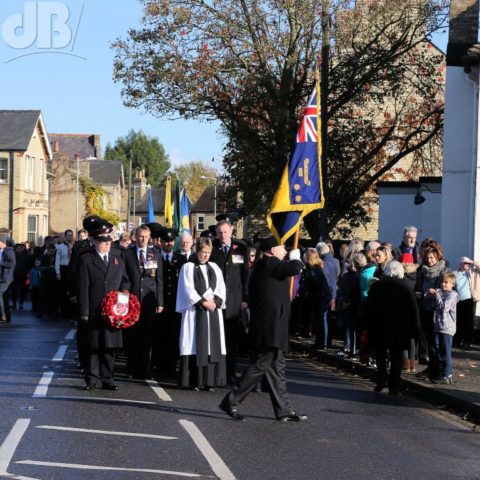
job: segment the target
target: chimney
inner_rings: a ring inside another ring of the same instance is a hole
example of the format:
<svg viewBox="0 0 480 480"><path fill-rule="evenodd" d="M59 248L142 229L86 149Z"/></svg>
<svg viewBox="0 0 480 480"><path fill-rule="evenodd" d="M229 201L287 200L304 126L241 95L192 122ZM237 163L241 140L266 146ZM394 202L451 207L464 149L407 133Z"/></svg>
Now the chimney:
<svg viewBox="0 0 480 480"><path fill-rule="evenodd" d="M100 134L94 134L93 137L93 141L94 155L98 160L102 160L102 154L100 138Z"/></svg>
<svg viewBox="0 0 480 480"><path fill-rule="evenodd" d="M478 42L479 12L479 0L451 0L450 5L449 34L449 39L447 49L447 66L463 66L463 57L472 46Z"/></svg>
<svg viewBox="0 0 480 480"><path fill-rule="evenodd" d="M54 153L58 153L59 151L59 141L57 140L55 141L54 141L53 145L53 149Z"/></svg>

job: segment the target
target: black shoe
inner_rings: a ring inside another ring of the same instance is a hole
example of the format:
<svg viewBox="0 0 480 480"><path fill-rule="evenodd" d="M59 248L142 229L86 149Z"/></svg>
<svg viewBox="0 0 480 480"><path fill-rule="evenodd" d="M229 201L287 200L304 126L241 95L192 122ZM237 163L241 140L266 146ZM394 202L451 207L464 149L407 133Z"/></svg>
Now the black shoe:
<svg viewBox="0 0 480 480"><path fill-rule="evenodd" d="M377 385L373 388L374 392L380 392L384 389L387 388L387 385L381 384Z"/></svg>
<svg viewBox="0 0 480 480"><path fill-rule="evenodd" d="M115 391L119 390L119 387L116 385L112 383L107 383L109 384L104 384L102 385L102 389L106 390Z"/></svg>
<svg viewBox="0 0 480 480"><path fill-rule="evenodd" d="M225 397L222 401L218 407L233 419L239 421L244 421L245 417L239 413L236 409L232 408L230 404L228 402Z"/></svg>
<svg viewBox="0 0 480 480"><path fill-rule="evenodd" d="M294 422L303 421L309 418L308 417L308 416L291 411L288 415L286 415L279 418L278 417L278 421L285 422L289 422L296 421Z"/></svg>
<svg viewBox="0 0 480 480"><path fill-rule="evenodd" d="M390 386L389 391L389 395L394 396L399 396L399 389L397 388L391 388Z"/></svg>
<svg viewBox="0 0 480 480"><path fill-rule="evenodd" d="M90 384L86 384L83 388L84 391L90 391L95 389L96 387L94 385Z"/></svg>
<svg viewBox="0 0 480 480"><path fill-rule="evenodd" d="M428 357L420 357L418 363L421 365L427 365L429 364L429 360Z"/></svg>

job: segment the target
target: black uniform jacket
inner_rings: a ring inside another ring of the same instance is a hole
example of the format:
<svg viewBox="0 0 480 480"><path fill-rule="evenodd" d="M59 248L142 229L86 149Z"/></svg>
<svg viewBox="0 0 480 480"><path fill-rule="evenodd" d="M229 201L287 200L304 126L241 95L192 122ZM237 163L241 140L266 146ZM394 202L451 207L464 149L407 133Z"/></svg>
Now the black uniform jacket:
<svg viewBox="0 0 480 480"><path fill-rule="evenodd" d="M93 349L104 348L122 348L121 330L109 326L101 317L101 303L106 294L111 291L129 289L130 284L125 271L125 265L120 255L111 252L108 254L109 262L107 267L96 251L81 255L79 262L78 300L81 317L89 317L88 323L89 333L89 348Z"/></svg>
<svg viewBox="0 0 480 480"><path fill-rule="evenodd" d="M173 253L171 262L163 261L163 283L164 305L164 313L175 313L179 271L183 265L188 262L186 256L174 251Z"/></svg>
<svg viewBox="0 0 480 480"><path fill-rule="evenodd" d="M304 265L300 260L282 261L272 256L264 256L254 266L250 277L249 294L249 305L251 314L249 328L249 346L253 349L261 349L272 347L288 352L288 339L290 311L291 302L289 288L289 278L301 272Z"/></svg>
<svg viewBox="0 0 480 480"><path fill-rule="evenodd" d="M154 249L150 247L147 248L146 261L153 261L157 263L157 268L153 269L142 269L139 263L136 246L132 246L122 252L125 263L127 275L131 284L130 291L138 297L141 303L141 316L154 318L156 311L156 307L164 305L163 300L163 260L160 254Z"/></svg>
<svg viewBox="0 0 480 480"><path fill-rule="evenodd" d="M210 261L216 263L222 272L226 286L226 309L224 313L225 320L239 318L242 312L241 305L242 301L248 303L248 280L249 276L247 247L242 243L235 240L231 240L231 247L227 256L223 253L221 244L218 240L214 240Z"/></svg>

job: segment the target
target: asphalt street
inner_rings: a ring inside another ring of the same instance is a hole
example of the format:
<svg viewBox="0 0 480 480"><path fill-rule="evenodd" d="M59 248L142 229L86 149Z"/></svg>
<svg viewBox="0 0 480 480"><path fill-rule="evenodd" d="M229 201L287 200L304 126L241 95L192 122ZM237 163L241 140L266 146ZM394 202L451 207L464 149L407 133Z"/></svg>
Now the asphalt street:
<svg viewBox="0 0 480 480"><path fill-rule="evenodd" d="M241 407L241 413L247 416L246 422L236 422L221 412L217 406L227 390L218 389L214 392L196 392L176 389L172 384L127 380L120 364L117 380L120 390L115 392L100 390L82 391L83 381L76 367L76 353L72 325L62 320L39 320L24 312L15 312L13 323L0 327L0 478L55 480L105 479L126 480L191 478L249 479L433 479L480 479L480 437L472 425L408 397L374 393L370 382L297 358L288 361L289 389L293 408L310 416L306 422L285 424L275 421L268 394L252 393Z"/></svg>

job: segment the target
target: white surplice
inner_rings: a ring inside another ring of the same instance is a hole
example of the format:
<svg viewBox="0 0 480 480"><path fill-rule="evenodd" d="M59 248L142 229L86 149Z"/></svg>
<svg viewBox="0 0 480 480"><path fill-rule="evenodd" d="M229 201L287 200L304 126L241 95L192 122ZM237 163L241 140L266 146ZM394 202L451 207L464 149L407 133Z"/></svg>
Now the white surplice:
<svg viewBox="0 0 480 480"><path fill-rule="evenodd" d="M176 305L176 311L182 314L180 338L179 341L180 355L196 355L196 333L195 329L196 321L196 304L203 298L197 293L194 283L194 270L196 267L200 268L206 283L207 290L210 287L206 265L199 266L192 262L188 262L182 266L179 275ZM222 309L226 308L225 300L226 296L226 288L222 273L218 266L214 263L209 263L215 273L216 279L216 287L212 292L222 300L222 305L218 311L220 331L221 353L226 356L225 336ZM210 320L210 313L207 312L208 323ZM208 353L210 356L210 343L208 346ZM210 327L208 324L209 332L208 338L210 338Z"/></svg>

